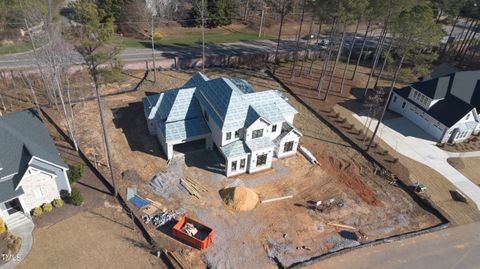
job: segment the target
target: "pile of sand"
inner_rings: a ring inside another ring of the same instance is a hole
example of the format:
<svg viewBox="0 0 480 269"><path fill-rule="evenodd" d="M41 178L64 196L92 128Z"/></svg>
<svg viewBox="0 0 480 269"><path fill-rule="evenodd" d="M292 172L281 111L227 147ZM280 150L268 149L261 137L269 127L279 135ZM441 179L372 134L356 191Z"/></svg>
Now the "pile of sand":
<svg viewBox="0 0 480 269"><path fill-rule="evenodd" d="M255 208L259 202L259 198L257 194L252 190L242 186L236 187L226 188L219 191L221 197L225 204L231 208L238 211L247 211L251 210Z"/></svg>

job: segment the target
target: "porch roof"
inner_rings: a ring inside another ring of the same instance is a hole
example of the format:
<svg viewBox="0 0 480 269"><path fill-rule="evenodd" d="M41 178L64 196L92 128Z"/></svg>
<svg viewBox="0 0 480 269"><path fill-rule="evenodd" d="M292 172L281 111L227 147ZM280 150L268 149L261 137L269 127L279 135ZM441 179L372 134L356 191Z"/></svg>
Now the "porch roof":
<svg viewBox="0 0 480 269"><path fill-rule="evenodd" d="M242 156L248 154L249 154L249 152L248 148L244 142L240 140L238 140L221 147L220 148L220 149L226 158L232 158Z"/></svg>
<svg viewBox="0 0 480 269"><path fill-rule="evenodd" d="M254 152L260 150L272 148L275 146L271 139L268 137L260 137L262 138L257 138L250 140L246 141L246 143L251 152Z"/></svg>

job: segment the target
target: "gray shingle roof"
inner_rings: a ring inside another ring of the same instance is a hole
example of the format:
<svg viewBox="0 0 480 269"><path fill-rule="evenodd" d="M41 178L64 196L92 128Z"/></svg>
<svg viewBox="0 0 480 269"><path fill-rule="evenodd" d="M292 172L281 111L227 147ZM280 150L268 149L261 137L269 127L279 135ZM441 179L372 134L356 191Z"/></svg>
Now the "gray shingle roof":
<svg viewBox="0 0 480 269"><path fill-rule="evenodd" d="M241 140L237 140L222 147L220 149L225 157L230 158L232 158L241 156L245 155L249 153L249 150L245 143Z"/></svg>
<svg viewBox="0 0 480 269"><path fill-rule="evenodd" d="M203 118L193 118L195 119L190 119L183 121L178 121L167 123L161 123L162 128L165 135L166 142L176 141L183 140L203 135L210 133L210 130Z"/></svg>
<svg viewBox="0 0 480 269"><path fill-rule="evenodd" d="M33 155L47 161L66 168L67 166L60 157L50 136L46 128L34 109L30 109L24 111L11 114L0 117L0 158L3 168L0 172L0 178L16 173L23 175L27 164Z"/></svg>
<svg viewBox="0 0 480 269"><path fill-rule="evenodd" d="M250 150L252 152L260 150L273 148L275 146L272 141L269 137L260 137L262 138L257 138L246 141L246 144L247 146Z"/></svg>

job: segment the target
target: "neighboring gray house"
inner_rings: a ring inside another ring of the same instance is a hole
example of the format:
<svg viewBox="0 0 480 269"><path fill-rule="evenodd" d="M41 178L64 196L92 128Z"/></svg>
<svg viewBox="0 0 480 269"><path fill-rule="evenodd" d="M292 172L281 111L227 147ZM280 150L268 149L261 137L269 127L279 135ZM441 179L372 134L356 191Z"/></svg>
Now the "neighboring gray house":
<svg viewBox="0 0 480 269"><path fill-rule="evenodd" d="M9 229L29 218L32 209L61 196L69 194L71 190L66 173L68 167L60 157L46 128L35 110L31 109L0 117L0 215Z"/></svg>
<svg viewBox="0 0 480 269"><path fill-rule="evenodd" d="M274 154L278 158L295 155L301 133L293 127L294 116L297 112L284 98L280 92L272 90L259 92L255 92L251 85L240 79L219 78L210 80L203 74L197 73L182 87L143 98L145 116L150 134L156 135L168 159L172 158L175 145L193 141L204 141L206 149L212 149L216 146L225 159L225 172L227 176L249 172L254 172L270 168Z"/></svg>
<svg viewBox="0 0 480 269"><path fill-rule="evenodd" d="M453 73L425 81L413 83L409 86L394 91L389 104L389 109L398 113L404 116L423 129L439 142L458 143L468 138L473 134L478 134L480 131L480 119L479 115L480 101L480 70L475 71L466 71Z"/></svg>

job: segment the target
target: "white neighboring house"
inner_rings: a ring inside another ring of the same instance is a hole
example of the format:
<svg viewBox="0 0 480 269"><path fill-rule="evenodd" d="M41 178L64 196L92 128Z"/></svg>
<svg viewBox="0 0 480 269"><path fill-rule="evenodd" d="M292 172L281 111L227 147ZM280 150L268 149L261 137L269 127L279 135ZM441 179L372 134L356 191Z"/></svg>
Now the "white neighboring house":
<svg viewBox="0 0 480 269"><path fill-rule="evenodd" d="M293 127L294 116L298 112L286 101L284 96L278 91L272 90L257 92L246 81L239 79L218 78L211 80L201 73L196 73L183 87L166 91L161 93L143 98L144 110L150 134L157 137L168 159L172 159L175 145L198 140L204 141L206 149L218 148L225 160L225 174L229 176L260 171L271 167L273 156L280 158L290 156L296 153L301 133Z"/></svg>
<svg viewBox="0 0 480 269"><path fill-rule="evenodd" d="M60 157L46 128L35 110L31 109L0 117L0 216L5 222L7 227L11 228L21 223L29 217L32 209L52 200L69 194L71 190L66 173L68 167Z"/></svg>
<svg viewBox="0 0 480 269"><path fill-rule="evenodd" d="M457 72L425 81L414 83L404 88L395 90L389 104L389 109L402 115L423 129L439 142L444 143L455 143L463 141L472 135L480 133L480 119L479 115L480 101L480 70L475 71L469 71Z"/></svg>

